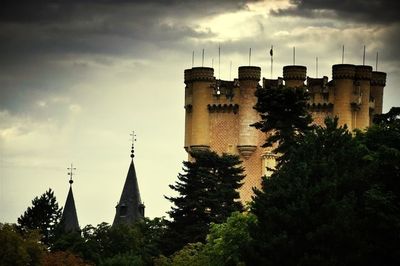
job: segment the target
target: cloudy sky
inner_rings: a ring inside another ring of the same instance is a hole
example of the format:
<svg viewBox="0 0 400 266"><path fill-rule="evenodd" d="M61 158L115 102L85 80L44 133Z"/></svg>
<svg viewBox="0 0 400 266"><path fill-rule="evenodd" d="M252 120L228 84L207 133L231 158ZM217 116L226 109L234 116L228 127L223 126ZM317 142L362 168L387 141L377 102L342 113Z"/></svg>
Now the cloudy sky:
<svg viewBox="0 0 400 266"><path fill-rule="evenodd" d="M183 70L192 66L192 51L195 51L195 66L201 65L201 50L205 49L204 65L209 66L218 61L218 46L221 46L220 78L225 79L237 77L237 66L248 65L248 50L252 48L251 64L261 66L263 76L270 78L269 47L274 46L274 78L282 75L282 66L292 63L292 47L296 46L296 64L308 66L308 76L316 77L315 58L319 58L319 74L331 77L331 65L341 62L342 45L345 45L345 63L362 64L363 46L366 45L366 63L375 67L376 52L380 52L378 69L388 73L384 99L384 112L392 106L400 106L400 37L399 2L394 0L292 0L266 0L262 1L210 0L153 0L149 1L119 0L41 1L3 3L0 12L0 222L14 222L30 204L34 197L43 194L49 187L54 190L60 205L64 205L68 188L67 168L72 161L76 167L74 194L81 226L112 221L130 162L130 132L135 129L137 137L135 162L142 196L148 217L164 216L170 205L163 195L172 195L168 185L174 182L186 156L183 149L184 119L183 101L184 97Z"/></svg>

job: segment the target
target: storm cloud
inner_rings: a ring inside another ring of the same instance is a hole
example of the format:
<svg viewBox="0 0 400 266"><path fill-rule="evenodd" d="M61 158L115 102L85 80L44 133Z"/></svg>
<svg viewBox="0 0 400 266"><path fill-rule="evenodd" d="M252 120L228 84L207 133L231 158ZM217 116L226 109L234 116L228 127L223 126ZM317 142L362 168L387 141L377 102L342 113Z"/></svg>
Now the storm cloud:
<svg viewBox="0 0 400 266"><path fill-rule="evenodd" d="M341 19L345 21L353 21L364 22L370 24L388 24L398 22L400 21L399 11L400 9L400 2L391 0L373 0L369 1L361 0L343 0L339 1L333 0L290 0L292 6L282 9L272 10L270 14L277 16L299 16L307 18L314 18L329 17Z"/></svg>

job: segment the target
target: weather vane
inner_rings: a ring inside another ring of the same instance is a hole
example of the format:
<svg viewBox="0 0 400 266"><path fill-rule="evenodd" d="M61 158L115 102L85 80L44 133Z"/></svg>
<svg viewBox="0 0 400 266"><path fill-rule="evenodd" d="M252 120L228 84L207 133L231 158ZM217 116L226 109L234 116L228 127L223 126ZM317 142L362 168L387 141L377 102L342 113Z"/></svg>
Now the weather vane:
<svg viewBox="0 0 400 266"><path fill-rule="evenodd" d="M134 144L136 140L136 135L134 131L131 131L133 132L129 135L132 137L132 141L131 154L131 158L134 158Z"/></svg>
<svg viewBox="0 0 400 266"><path fill-rule="evenodd" d="M71 162L71 167L67 168L67 170L69 170L68 174L70 177L69 183L72 185L73 181L73 171L77 169L75 168L74 168L72 163Z"/></svg>

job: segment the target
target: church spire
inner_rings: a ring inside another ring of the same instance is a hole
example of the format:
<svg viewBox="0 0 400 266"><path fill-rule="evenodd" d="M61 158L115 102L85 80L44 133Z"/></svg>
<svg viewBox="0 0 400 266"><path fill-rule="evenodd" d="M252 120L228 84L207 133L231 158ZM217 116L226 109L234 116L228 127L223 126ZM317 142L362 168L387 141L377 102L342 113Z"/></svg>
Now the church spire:
<svg viewBox="0 0 400 266"><path fill-rule="evenodd" d="M123 189L119 202L116 207L116 214L114 220L113 225L123 224L131 224L144 217L144 209L145 207L141 200L139 188L133 159L134 157L134 143L136 140L136 136L133 131L131 135L132 136L131 157L131 161L128 172Z"/></svg>
<svg viewBox="0 0 400 266"><path fill-rule="evenodd" d="M69 170L68 174L70 178L69 182L70 186L68 194L64 208L61 220L61 224L63 228L64 232L76 232L80 231L75 204L74 198L72 190L73 178L73 171L77 169L76 168L75 169L71 163L71 167L67 168Z"/></svg>

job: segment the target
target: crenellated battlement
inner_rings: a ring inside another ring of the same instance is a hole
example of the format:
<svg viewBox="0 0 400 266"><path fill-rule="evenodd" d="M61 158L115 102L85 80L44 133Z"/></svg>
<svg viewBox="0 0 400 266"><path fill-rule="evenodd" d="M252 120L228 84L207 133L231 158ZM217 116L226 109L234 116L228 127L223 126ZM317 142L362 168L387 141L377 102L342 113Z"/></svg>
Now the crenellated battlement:
<svg viewBox="0 0 400 266"><path fill-rule="evenodd" d="M373 71L372 72L371 85L385 86L386 84L386 78L387 74L385 72Z"/></svg>
<svg viewBox="0 0 400 266"><path fill-rule="evenodd" d="M214 73L214 69L209 67L193 67L195 68L187 69L185 70L184 75L185 80L185 84L196 81L213 81L215 80Z"/></svg>
<svg viewBox="0 0 400 266"><path fill-rule="evenodd" d="M261 77L261 69L260 67L252 66L241 66L240 68L239 66L238 73L239 81L245 80L249 80L260 81Z"/></svg>
<svg viewBox="0 0 400 266"><path fill-rule="evenodd" d="M283 78L285 81L290 80L294 80L305 81L306 79L306 73L307 69L305 66L295 65L290 65L288 66L284 66L283 71Z"/></svg>
<svg viewBox="0 0 400 266"><path fill-rule="evenodd" d="M357 65L355 69L355 79L360 80L371 80L372 74L372 68L371 66L363 65Z"/></svg>
<svg viewBox="0 0 400 266"><path fill-rule="evenodd" d="M342 79L354 79L356 71L356 66L351 64L337 64L332 66L332 78L333 80Z"/></svg>

